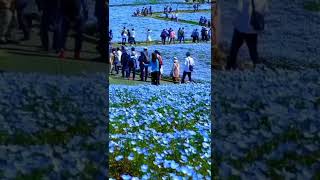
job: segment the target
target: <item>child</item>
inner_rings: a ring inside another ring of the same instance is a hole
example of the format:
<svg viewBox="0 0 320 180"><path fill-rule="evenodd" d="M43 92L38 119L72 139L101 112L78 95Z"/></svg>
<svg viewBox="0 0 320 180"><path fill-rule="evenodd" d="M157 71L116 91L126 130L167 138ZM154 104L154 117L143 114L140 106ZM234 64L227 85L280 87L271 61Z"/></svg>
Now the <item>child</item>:
<svg viewBox="0 0 320 180"><path fill-rule="evenodd" d="M178 60L177 57L174 57L174 62L172 67L172 71L171 75L173 79L174 83L179 83L180 79L179 76L180 78L180 65Z"/></svg>

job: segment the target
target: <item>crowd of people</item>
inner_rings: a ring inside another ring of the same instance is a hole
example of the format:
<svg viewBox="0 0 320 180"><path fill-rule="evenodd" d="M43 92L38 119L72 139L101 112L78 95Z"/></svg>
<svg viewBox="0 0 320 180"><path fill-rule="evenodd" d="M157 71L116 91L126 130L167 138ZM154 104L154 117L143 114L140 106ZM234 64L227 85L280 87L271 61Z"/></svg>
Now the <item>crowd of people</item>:
<svg viewBox="0 0 320 180"><path fill-rule="evenodd" d="M146 16L151 15L152 17L152 8L150 5L148 9L147 7L145 8L144 6L141 10L141 12L139 8L137 8L135 12L134 11L133 16Z"/></svg>
<svg viewBox="0 0 320 180"><path fill-rule="evenodd" d="M211 26L211 21L209 20L205 17L201 16L199 21L199 25L202 26L212 27Z"/></svg>
<svg viewBox="0 0 320 180"><path fill-rule="evenodd" d="M163 67L164 61L160 53L157 49L153 52L149 52L147 47L144 48L143 51L139 52L136 51L135 47L131 47L131 50L124 46L115 48L111 48L110 59L110 66L111 64L110 73L111 75L115 71L116 74L120 74L120 68L122 78L130 80L130 79L135 80L136 78L136 72L140 72L140 81L146 81L151 75L151 85L160 85L160 81L163 73ZM187 52L183 68L183 73L181 83L185 83L186 75L190 83L192 81L191 77L195 63L189 52ZM170 75L174 83L180 83L180 64L178 58L174 57Z"/></svg>
<svg viewBox="0 0 320 180"><path fill-rule="evenodd" d="M179 28L177 32L173 29L171 28L167 29L163 29L160 35L161 39L161 42L163 45L168 44L174 44L177 42L181 43L185 43L185 30L182 26L182 28ZM200 32L199 33L198 29L193 30L192 35L191 33L192 42L194 43L202 41L202 42L206 42L210 41L211 37L211 33L212 27L208 28L203 26ZM131 46L136 45L136 32L134 28L130 29L132 30L126 28L124 26L121 32L121 45L126 46L126 42L127 43ZM148 29L147 28L146 37L146 43L148 44L153 41L152 40L152 30ZM111 44L111 40L113 39L113 33L111 29L109 32L109 44Z"/></svg>
<svg viewBox="0 0 320 180"><path fill-rule="evenodd" d="M210 27L209 29L205 27L201 27L203 28L201 29L200 33L199 33L198 29L195 29L192 33L191 38L192 36L192 42L195 43L199 43L200 41L200 36L201 34L201 41L205 41L206 42L210 41L211 37L211 33L212 29Z"/></svg>
<svg viewBox="0 0 320 180"><path fill-rule="evenodd" d="M41 47L43 51L49 51L51 48L50 38L52 42L52 48L57 53L60 58L65 58L66 43L68 38L68 33L72 27L75 32L74 58L79 59L82 46L85 24L88 19L88 0L57 0L53 1L37 0L0 0L0 43L5 44L13 42L17 43L29 40L31 35L33 24L33 20L36 20L36 16L38 16L40 20L40 31ZM102 18L98 15L101 15L102 7L99 3L100 1L96 0L96 5L95 14L98 20L97 27L101 24ZM23 38L17 40L15 31L20 29L23 34ZM53 33L53 37L49 37L51 30Z"/></svg>
<svg viewBox="0 0 320 180"><path fill-rule="evenodd" d="M164 44L165 46L166 42L169 44L173 43L174 44L175 44L176 36L176 32L171 28L167 29L163 29L160 35L163 46ZM177 30L179 44L180 43L182 42L185 43L185 32L184 28L179 28L178 32Z"/></svg>
<svg viewBox="0 0 320 180"><path fill-rule="evenodd" d="M199 3L195 3L194 2L193 7L194 12L199 11L200 4Z"/></svg>

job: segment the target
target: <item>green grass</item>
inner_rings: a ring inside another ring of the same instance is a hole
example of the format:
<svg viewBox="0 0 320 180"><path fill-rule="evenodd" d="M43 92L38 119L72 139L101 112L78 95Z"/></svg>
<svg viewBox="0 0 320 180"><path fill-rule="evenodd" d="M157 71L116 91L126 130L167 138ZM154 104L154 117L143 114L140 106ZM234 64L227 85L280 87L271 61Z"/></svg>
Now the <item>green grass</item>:
<svg viewBox="0 0 320 180"><path fill-rule="evenodd" d="M320 10L320 1L314 2L316 1L307 1L309 2L305 2L304 5L304 9L309 10L307 11L319 12Z"/></svg>
<svg viewBox="0 0 320 180"><path fill-rule="evenodd" d="M107 65L104 63L93 62L87 61L83 61L68 59L62 60L55 57L45 56L30 55L28 59L26 55L14 54L10 53L4 50L0 50L0 70L8 72L36 72L54 74L80 74L83 72L93 73L100 72L107 72Z"/></svg>

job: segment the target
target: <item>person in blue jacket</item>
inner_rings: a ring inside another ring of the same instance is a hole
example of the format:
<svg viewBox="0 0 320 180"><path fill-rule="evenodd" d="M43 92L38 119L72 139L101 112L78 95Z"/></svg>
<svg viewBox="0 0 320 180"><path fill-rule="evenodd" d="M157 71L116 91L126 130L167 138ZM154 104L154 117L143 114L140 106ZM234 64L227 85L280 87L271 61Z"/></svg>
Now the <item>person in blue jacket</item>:
<svg viewBox="0 0 320 180"><path fill-rule="evenodd" d="M152 53L152 57L150 62L148 66L150 67L151 75L151 84L153 85L157 85L161 84L159 82L159 63L156 52Z"/></svg>

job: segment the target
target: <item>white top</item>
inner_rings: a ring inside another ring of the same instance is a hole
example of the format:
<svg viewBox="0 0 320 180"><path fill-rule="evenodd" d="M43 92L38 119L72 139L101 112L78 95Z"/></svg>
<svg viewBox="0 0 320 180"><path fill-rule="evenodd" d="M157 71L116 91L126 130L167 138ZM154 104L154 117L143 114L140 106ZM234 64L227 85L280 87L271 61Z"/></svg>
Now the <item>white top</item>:
<svg viewBox="0 0 320 180"><path fill-rule="evenodd" d="M195 64L194 59L193 58L189 56L190 57L186 57L185 59L184 66L184 71L187 72L191 72L189 69L189 65L190 65L194 66Z"/></svg>
<svg viewBox="0 0 320 180"><path fill-rule="evenodd" d="M120 63L121 61L121 59L122 53L119 49L116 53L116 58L117 58Z"/></svg>
<svg viewBox="0 0 320 180"><path fill-rule="evenodd" d="M134 39L135 37L135 31L131 31L131 35Z"/></svg>

